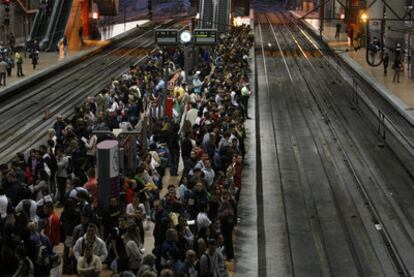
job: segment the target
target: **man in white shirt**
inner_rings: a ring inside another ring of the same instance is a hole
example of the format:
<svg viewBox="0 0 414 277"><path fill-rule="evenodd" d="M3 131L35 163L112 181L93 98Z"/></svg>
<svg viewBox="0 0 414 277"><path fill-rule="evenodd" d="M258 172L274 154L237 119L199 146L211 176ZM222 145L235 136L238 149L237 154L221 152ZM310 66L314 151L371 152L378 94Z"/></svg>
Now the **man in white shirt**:
<svg viewBox="0 0 414 277"><path fill-rule="evenodd" d="M81 187L76 187L72 189L69 194L69 198L72 198L76 200L79 200L78 195L81 191L84 191L84 193L89 194L89 193L85 188Z"/></svg>
<svg viewBox="0 0 414 277"><path fill-rule="evenodd" d="M200 209L200 212L197 214L196 221L198 231L200 231L203 227L208 228L212 222L211 221L208 217L207 212L207 208L206 206L202 206Z"/></svg>
<svg viewBox="0 0 414 277"><path fill-rule="evenodd" d="M93 254L93 250L91 245L89 245L85 247L84 255L80 257L79 258L77 264L77 270L79 274L79 276L100 276L100 272L102 271L102 263L101 259L97 256Z"/></svg>
<svg viewBox="0 0 414 277"><path fill-rule="evenodd" d="M145 234L144 227L144 221L146 218L146 212L144 204L139 202L139 196L135 195L133 199L133 202L129 203L126 207L126 212L128 219L133 220L136 225L138 226L140 232L141 242L142 243L144 243L144 238Z"/></svg>
<svg viewBox="0 0 414 277"><path fill-rule="evenodd" d="M241 102L242 106L243 114L245 117L245 118L249 119L248 112L248 101L251 94L251 92L247 86L248 85L244 84L241 90Z"/></svg>
<svg viewBox="0 0 414 277"><path fill-rule="evenodd" d="M37 214L37 205L35 201L31 199L22 199L18 204L15 209L15 212L20 213L18 212L23 212L29 215L31 221L37 223L39 220L39 218Z"/></svg>
<svg viewBox="0 0 414 277"><path fill-rule="evenodd" d="M1 228L6 219L7 215L8 200L2 188L0 188L0 226Z"/></svg>
<svg viewBox="0 0 414 277"><path fill-rule="evenodd" d="M215 175L215 173L212 167L211 168L211 163L210 159L206 159L204 162L204 166L205 166L202 170L202 171L204 174L204 178L206 182L207 188L210 189L214 181Z"/></svg>
<svg viewBox="0 0 414 277"><path fill-rule="evenodd" d="M105 260L108 254L106 246L104 241L96 235L96 232L97 228L95 224L90 223L87 228L86 233L85 235L77 240L73 249L74 255L77 261L82 256L83 256L86 246L90 245L92 246L93 254L97 256L101 259L101 262Z"/></svg>

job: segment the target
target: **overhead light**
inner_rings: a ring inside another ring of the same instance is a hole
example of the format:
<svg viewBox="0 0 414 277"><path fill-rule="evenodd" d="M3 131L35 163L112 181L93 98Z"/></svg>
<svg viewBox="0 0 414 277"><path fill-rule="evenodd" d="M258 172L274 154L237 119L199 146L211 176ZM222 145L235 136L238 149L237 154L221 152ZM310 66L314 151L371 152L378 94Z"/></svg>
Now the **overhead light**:
<svg viewBox="0 0 414 277"><path fill-rule="evenodd" d="M99 15L98 12L93 12L92 15L93 20L94 19L98 19Z"/></svg>
<svg viewBox="0 0 414 277"><path fill-rule="evenodd" d="M367 22L368 20L368 15L365 13L364 12L361 16L362 23L363 22Z"/></svg>
<svg viewBox="0 0 414 277"><path fill-rule="evenodd" d="M343 13L340 14L340 19L343 20L345 19L345 14Z"/></svg>
<svg viewBox="0 0 414 277"><path fill-rule="evenodd" d="M241 26L242 24L242 19L239 15L238 17L234 17L233 20L233 26Z"/></svg>

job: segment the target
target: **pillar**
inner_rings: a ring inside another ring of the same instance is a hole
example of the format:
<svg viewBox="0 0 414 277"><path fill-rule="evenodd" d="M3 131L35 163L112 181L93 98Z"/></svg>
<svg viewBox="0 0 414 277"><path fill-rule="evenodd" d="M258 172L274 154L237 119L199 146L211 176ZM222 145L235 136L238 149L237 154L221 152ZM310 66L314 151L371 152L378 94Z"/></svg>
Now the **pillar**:
<svg viewBox="0 0 414 277"><path fill-rule="evenodd" d="M82 3L82 13L81 18L82 18L83 36L84 38L88 38L90 36L89 23L89 14L91 11L91 3L88 1L90 0L83 0Z"/></svg>
<svg viewBox="0 0 414 277"><path fill-rule="evenodd" d="M368 19L369 29L370 41L372 41L374 37L377 37L380 41L381 37L381 24L378 24L378 20L381 20L383 17L383 11L384 5L382 1L383 0L378 0L365 12L368 16L369 20ZM368 0L367 3L367 7L368 7L376 0Z"/></svg>
<svg viewBox="0 0 414 277"><path fill-rule="evenodd" d="M334 9L333 3L334 5L335 1L325 1L324 8L324 15L326 19L323 20L326 22L331 22L331 20L334 16L334 12L333 7Z"/></svg>
<svg viewBox="0 0 414 277"><path fill-rule="evenodd" d="M118 198L120 193L119 170L119 161L118 140L106 140L101 142L97 146L97 165L98 187L98 196L99 194L98 206L99 212L102 213L108 210L109 206L110 199L114 197Z"/></svg>
<svg viewBox="0 0 414 277"><path fill-rule="evenodd" d="M393 10L397 15L396 15L387 7L385 7L386 14L386 18L385 35L384 43L387 48L391 50L395 49L396 43L400 43L402 49L405 49L405 34L403 31L405 27L405 24L403 20L398 20L398 17L403 18L406 12L405 5L406 1L398 1L384 0ZM392 54L390 58L395 58Z"/></svg>

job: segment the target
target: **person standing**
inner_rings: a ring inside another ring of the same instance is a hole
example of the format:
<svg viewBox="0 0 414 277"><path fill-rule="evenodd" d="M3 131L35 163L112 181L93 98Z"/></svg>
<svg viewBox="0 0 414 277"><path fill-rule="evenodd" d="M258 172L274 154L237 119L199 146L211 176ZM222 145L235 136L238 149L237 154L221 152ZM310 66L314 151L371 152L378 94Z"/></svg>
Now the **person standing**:
<svg viewBox="0 0 414 277"><path fill-rule="evenodd" d="M370 44L369 48L371 61L373 63L375 63L376 56L379 50L380 50L379 46L378 42L379 43L377 38L374 38L374 41Z"/></svg>
<svg viewBox="0 0 414 277"><path fill-rule="evenodd" d="M133 202L128 204L126 207L126 213L128 218L136 223L140 232L140 237L142 245L144 243L145 231L143 226L143 222L146 216L146 211L143 203L140 203L139 199L139 195L134 195L133 200Z"/></svg>
<svg viewBox="0 0 414 277"><path fill-rule="evenodd" d="M8 37L9 41L9 46L12 52L13 52L15 47L16 39L13 33L11 32L10 32Z"/></svg>
<svg viewBox="0 0 414 277"><path fill-rule="evenodd" d="M62 59L65 57L65 52L63 38L59 40L57 44L57 50L59 54L59 58Z"/></svg>
<svg viewBox="0 0 414 277"><path fill-rule="evenodd" d="M12 69L14 66L14 61L9 53L8 53L5 58L5 62L7 63L7 76L10 77L11 77Z"/></svg>
<svg viewBox="0 0 414 277"><path fill-rule="evenodd" d="M101 262L105 260L108 254L107 249L105 243L102 239L97 236L97 226L91 223L87 226L86 230L86 234L78 239L75 244L73 248L73 253L77 261L79 261L79 258L83 255L84 251L86 245L92 245L92 250L94 255L98 256L100 258Z"/></svg>
<svg viewBox="0 0 414 277"><path fill-rule="evenodd" d="M91 168L95 167L96 163L97 140L97 136L91 132L89 132L88 137L89 138L86 138L82 137L82 141L83 141L87 151L86 153L86 157L85 168Z"/></svg>
<svg viewBox="0 0 414 277"><path fill-rule="evenodd" d="M354 28L351 26L350 25L347 29L348 36L350 40L351 46L355 46L353 45L354 35Z"/></svg>
<svg viewBox="0 0 414 277"><path fill-rule="evenodd" d="M6 81L7 69L8 65L1 57L0 59L0 85L2 85L6 86Z"/></svg>
<svg viewBox="0 0 414 277"><path fill-rule="evenodd" d="M83 254L78 260L77 265L78 276L84 277L93 276L100 276L100 274L102 270L102 262L100 258L96 255L93 252L93 245L89 244L85 246Z"/></svg>
<svg viewBox="0 0 414 277"><path fill-rule="evenodd" d="M358 31L356 37L355 36L356 46L354 48L355 51L357 51L361 48L362 42L362 35L361 31Z"/></svg>
<svg viewBox="0 0 414 277"><path fill-rule="evenodd" d="M244 116L246 119L250 119L250 117L248 115L248 101L251 94L251 92L247 85L245 84L244 84L241 90L241 103Z"/></svg>
<svg viewBox="0 0 414 277"><path fill-rule="evenodd" d="M15 60L17 67L17 77L22 77L24 76L23 71L23 67L22 69L23 63L23 59L22 55L21 55L19 50L17 50L15 56Z"/></svg>
<svg viewBox="0 0 414 277"><path fill-rule="evenodd" d="M63 43L64 52L64 56L66 57L68 52L68 41L66 36L64 36L63 39L62 43Z"/></svg>
<svg viewBox="0 0 414 277"><path fill-rule="evenodd" d="M59 199L60 205L63 205L66 191L67 182L68 174L69 163L69 159L68 157L63 155L63 150L59 147L55 149L55 154L57 162L57 167L56 178L58 191L59 195Z"/></svg>
<svg viewBox="0 0 414 277"><path fill-rule="evenodd" d="M336 26L335 39L338 40L340 39L341 25L340 23L337 23Z"/></svg>
<svg viewBox="0 0 414 277"><path fill-rule="evenodd" d="M83 26L80 26L79 30L78 31L80 42L82 47L84 45L83 36Z"/></svg>
<svg viewBox="0 0 414 277"><path fill-rule="evenodd" d="M228 272L225 265L223 256L217 248L217 243L215 239L208 239L208 249L201 255L200 260L200 266L201 276L217 276L226 277L228 276Z"/></svg>
<svg viewBox="0 0 414 277"><path fill-rule="evenodd" d="M59 218L57 214L55 213L54 208L52 203L48 203L44 205L44 212L46 216L47 214L48 220L46 227L45 225L44 233L49 239L51 243L52 247L54 247L54 248L58 246L60 242L60 227Z"/></svg>
<svg viewBox="0 0 414 277"><path fill-rule="evenodd" d="M18 246L15 250L15 255L17 259L19 262L17 270L14 274L13 276L16 277L24 277L22 276L29 277L34 277L34 265L32 261L30 259L27 254L27 250L22 246Z"/></svg>
<svg viewBox="0 0 414 277"><path fill-rule="evenodd" d="M94 168L89 168L87 173L88 177L88 181L84 184L83 188L84 188L88 191L92 198L92 204L95 210L98 206L98 184L96 176L96 173Z"/></svg>
<svg viewBox="0 0 414 277"><path fill-rule="evenodd" d="M73 245L74 241L73 240L73 233L75 228L79 222L80 218L79 217L79 213L76 209L76 203L74 199L69 198L65 203L63 211L60 218L60 222L63 238L62 236L61 241L65 242L63 244L64 247L63 252L62 262L63 264L62 269L62 273L70 275L74 272L73 259L70 255L70 249Z"/></svg>
<svg viewBox="0 0 414 277"><path fill-rule="evenodd" d="M392 83L393 82L394 84L396 80L398 84L400 81L401 62L399 59L395 59L394 63L392 67L393 71L394 69L394 75Z"/></svg>
<svg viewBox="0 0 414 277"><path fill-rule="evenodd" d="M385 76L387 76L387 70L389 63L389 57L388 53L385 53L383 59L384 75Z"/></svg>
<svg viewBox="0 0 414 277"><path fill-rule="evenodd" d="M223 200L218 210L219 214L221 230L224 237L226 259L230 261L234 260L234 253L233 242L232 238L235 224L235 210L234 201L231 200L231 196L229 192L225 191L223 194Z"/></svg>
<svg viewBox="0 0 414 277"><path fill-rule="evenodd" d="M33 69L34 70L35 70L38 63L39 55L39 51L35 49L37 48L32 48L31 50L30 57L32 61Z"/></svg>
<svg viewBox="0 0 414 277"><path fill-rule="evenodd" d="M395 59L399 59L401 62L402 55L401 57L402 52L401 45L400 43L397 43L395 48L394 51L395 55Z"/></svg>
<svg viewBox="0 0 414 277"><path fill-rule="evenodd" d="M137 273L142 263L143 253L141 250L142 248L141 239L139 233L140 233L138 227L134 221L130 221L123 239L124 240L126 255L128 259L129 268L133 273Z"/></svg>
<svg viewBox="0 0 414 277"><path fill-rule="evenodd" d="M53 203L46 203L43 208L46 216L47 214L47 223L44 229L44 235L45 235L49 238L51 245L53 248L52 253L56 253L58 250L57 248L60 243L60 225L59 218L54 209ZM61 266L55 266L51 268L50 275L52 277L57 277L61 276L60 267Z"/></svg>

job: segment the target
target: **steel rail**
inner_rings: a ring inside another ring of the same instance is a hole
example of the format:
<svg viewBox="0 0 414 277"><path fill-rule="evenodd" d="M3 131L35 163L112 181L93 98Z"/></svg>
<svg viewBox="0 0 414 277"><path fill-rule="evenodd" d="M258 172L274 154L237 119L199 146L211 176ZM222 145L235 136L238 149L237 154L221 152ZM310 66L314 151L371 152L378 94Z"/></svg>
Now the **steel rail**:
<svg viewBox="0 0 414 277"><path fill-rule="evenodd" d="M304 124L306 125L311 135L311 139L321 162L323 174L327 179L327 184L329 188L331 196L333 200L333 204L337 212L338 218L338 222L344 232L344 236L346 239L355 262L355 267L361 276L363 271L360 260L359 262L357 247L354 241L354 235L346 219L345 213L349 213L350 207L344 205L340 200L341 197L338 195L337 188L334 186L331 174L329 174L328 166L327 164L329 159L326 154L323 153L321 144L314 133L315 131L311 126L310 120L306 115L306 111L307 107L304 107L297 94L295 94L301 107L299 109L303 117ZM286 23L285 24L286 18L279 18L279 13L275 13L280 23L281 21L287 32L279 30L279 34L283 37L288 46L291 42L287 36L290 35L299 52L308 60L308 56L298 42L292 35ZM298 60L298 52L294 51L297 55L293 54L293 60L296 67L300 73L299 76L303 80L306 87L312 94L312 89L307 82L304 70ZM320 111L325 120L328 118L326 110L320 109ZM331 273L334 266L333 264L329 264ZM268 19L270 25L273 30L273 27L270 20ZM318 117L316 114L314 118ZM294 50L292 47L292 53ZM285 104L289 106L289 103Z"/></svg>
<svg viewBox="0 0 414 277"><path fill-rule="evenodd" d="M110 55L126 46L131 46L129 50L124 53L117 59L108 64L104 64L108 69L102 72L98 65L98 70L91 71L92 74L87 74L82 83L87 85L76 92L71 94L71 89L66 90L51 102L58 103L51 112L53 114L57 113L70 114L73 112L73 106L81 104L84 100L84 98L79 96L90 93L88 89L95 90L101 89L108 84L102 82L102 81L118 73L120 74L130 62L131 59L130 54L149 42L152 38L147 39L143 42L141 37L137 38L136 37L109 52L105 57L109 57ZM10 139L9 133L5 133L2 141L9 141L9 143L4 143L0 145L1 150L1 154L0 158L5 162L12 157L14 152L21 151L28 149L23 145L31 145L40 139L44 135L45 127L50 126L52 122L51 120L44 121L33 115L38 119L32 122L27 122L27 117L20 121L23 125L20 131L16 132L11 130L15 139ZM77 76L76 73L81 76L82 72L78 73L76 68L74 69L71 75ZM93 64L100 61L99 57L87 64ZM100 72L101 73L97 80L91 79ZM88 70L87 66L82 65L82 70ZM50 103L43 103L44 108L50 105ZM47 85L48 90L54 87L50 85ZM137 40L141 42L137 46L136 44ZM61 78L55 82L59 85L59 81ZM40 88L41 91L47 91ZM141 62L146 56L140 60ZM100 64L101 68L104 65ZM151 33L151 31L145 33Z"/></svg>
<svg viewBox="0 0 414 277"><path fill-rule="evenodd" d="M373 222L377 222L382 225L382 230L379 231L381 234L385 245L393 261L395 266L398 273L404 276L410 276L410 275L397 248L396 248L391 236L389 234L386 227L381 218L363 183L361 181L352 163L350 162L351 160L346 151L342 151L343 155L346 157L345 161L352 174L357 185L360 190L362 199L368 203L367 209L368 208L372 216ZM329 103L320 99L314 91L310 88L310 92L320 108L322 113L327 114L326 110L327 110L324 106ZM336 131L334 126L328 121L327 124L333 135L337 139L337 143L341 146L342 149L345 149L342 144ZM306 61L316 74L318 74L318 72L306 54L300 46L296 39L295 40L304 57ZM325 89L329 91L329 87ZM306 79L304 80L309 83Z"/></svg>
<svg viewBox="0 0 414 277"><path fill-rule="evenodd" d="M284 193L284 188L285 184L281 177L281 167L280 162L279 151L277 148L277 137L275 132L274 119L275 118L273 112L272 103L270 102L271 109L270 110L272 121L273 136L275 141L276 142L274 146L277 157L277 166L279 173L279 179L282 201L286 232L288 249L289 263L289 267L291 271L293 276L295 275L294 263L293 262L292 249L290 237L289 226L287 215L286 201ZM266 88L266 94L270 100L271 95L270 94L270 85L268 77L267 65L266 61L266 57L263 40L262 29L260 19L258 23L261 45L261 51L263 59L263 64L265 72Z"/></svg>

